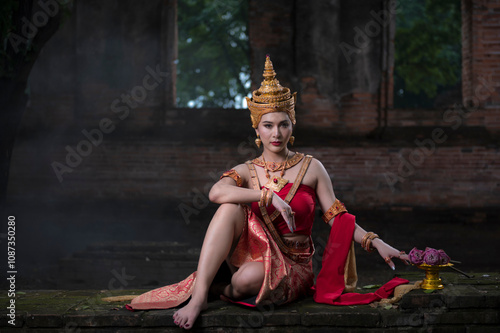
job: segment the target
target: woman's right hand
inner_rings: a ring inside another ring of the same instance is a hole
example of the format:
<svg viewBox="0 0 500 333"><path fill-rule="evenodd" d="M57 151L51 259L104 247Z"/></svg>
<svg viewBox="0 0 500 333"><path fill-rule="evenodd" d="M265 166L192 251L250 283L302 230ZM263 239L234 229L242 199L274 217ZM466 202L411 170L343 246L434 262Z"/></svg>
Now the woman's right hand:
<svg viewBox="0 0 500 333"><path fill-rule="evenodd" d="M294 213L289 205L275 193L272 200L272 204L275 208L277 210L280 212L288 226L292 234L296 229Z"/></svg>

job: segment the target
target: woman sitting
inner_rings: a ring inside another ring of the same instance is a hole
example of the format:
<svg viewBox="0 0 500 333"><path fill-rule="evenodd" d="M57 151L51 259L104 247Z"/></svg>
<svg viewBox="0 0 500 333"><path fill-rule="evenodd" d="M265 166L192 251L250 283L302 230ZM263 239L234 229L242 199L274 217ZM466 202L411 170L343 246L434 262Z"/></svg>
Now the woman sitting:
<svg viewBox="0 0 500 333"><path fill-rule="evenodd" d="M184 280L176 284L156 289L137 297L128 305L128 309L161 309L175 307L190 299L188 303L174 314L174 321L180 327L190 329L202 310L206 309L209 290L222 263L226 260L232 275L230 281L219 290L223 299L234 301L245 300L245 304L255 305L265 303L284 304L310 294L314 289L316 302L336 304L357 304L369 302L374 299L359 300L357 295L351 300L339 298L355 287L357 279L354 260L353 241L360 243L369 251L376 249L389 266L394 269L393 257L407 259L406 255L385 243L374 233L368 233L355 223L353 215L348 214L344 206L335 196L330 177L322 164L316 158L288 150L288 143L293 144L292 132L296 122L295 115L296 94L279 84L269 57L267 57L261 87L253 93L252 99L247 98L253 126L257 135L256 144L264 149L260 157L237 166L223 174L221 178L212 188L209 195L211 201L220 205L209 225L201 250L197 271ZM324 213L323 220L333 227L329 239L330 246L325 250L322 272L318 276L315 287L311 257L314 251L311 235L316 201Z"/></svg>

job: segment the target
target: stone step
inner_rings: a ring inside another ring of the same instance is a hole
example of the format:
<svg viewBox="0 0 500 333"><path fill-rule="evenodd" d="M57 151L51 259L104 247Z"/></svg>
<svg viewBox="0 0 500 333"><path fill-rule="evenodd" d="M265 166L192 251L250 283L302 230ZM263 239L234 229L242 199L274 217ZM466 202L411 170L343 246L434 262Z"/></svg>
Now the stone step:
<svg viewBox="0 0 500 333"><path fill-rule="evenodd" d="M209 308L202 313L193 328L194 332L204 331L211 332L292 332L368 332L372 333L413 332L468 332L472 333L500 331L500 273L476 273L474 278L465 278L451 272L440 273L445 285L444 289L428 293L422 290L414 290L403 297L398 305L377 307L367 305L345 306L333 306L315 303L310 297L282 306L262 306L252 309L220 301L209 302ZM139 294L146 290L81 290L75 291L53 290L19 292L15 300L16 304L14 326L10 325L7 306L10 300L6 293L0 294L0 332L180 332L173 322L172 316L176 309L131 312L123 308L123 303L105 303L102 298L114 295ZM412 282L422 278L421 272L400 275ZM362 289L357 292L371 292L375 291Z"/></svg>
<svg viewBox="0 0 500 333"><path fill-rule="evenodd" d="M138 288L153 288L178 282L196 270L200 250L191 248L187 244L174 242L104 242L90 245L83 251L76 252L69 257L59 260L58 289L70 289L93 288L99 289Z"/></svg>

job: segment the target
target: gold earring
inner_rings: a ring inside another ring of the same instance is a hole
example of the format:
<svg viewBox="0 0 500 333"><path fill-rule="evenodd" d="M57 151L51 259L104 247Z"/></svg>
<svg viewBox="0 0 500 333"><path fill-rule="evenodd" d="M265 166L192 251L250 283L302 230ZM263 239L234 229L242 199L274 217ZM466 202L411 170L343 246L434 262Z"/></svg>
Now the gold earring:
<svg viewBox="0 0 500 333"><path fill-rule="evenodd" d="M295 139L294 135L293 137L292 135L289 139L289 143L293 146Z"/></svg>
<svg viewBox="0 0 500 333"><path fill-rule="evenodd" d="M256 139L255 138L255 143L259 149L261 147L262 141L259 137L258 135Z"/></svg>

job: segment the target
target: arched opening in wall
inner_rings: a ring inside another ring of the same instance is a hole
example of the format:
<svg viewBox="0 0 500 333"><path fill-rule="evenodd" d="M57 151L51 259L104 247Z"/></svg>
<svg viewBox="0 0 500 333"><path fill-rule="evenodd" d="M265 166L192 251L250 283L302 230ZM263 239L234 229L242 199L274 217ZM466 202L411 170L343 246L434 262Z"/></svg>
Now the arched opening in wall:
<svg viewBox="0 0 500 333"><path fill-rule="evenodd" d="M457 103L461 103L461 69L462 65L461 42L461 15L460 0L399 0L398 12L396 18L395 52L394 63L394 108L439 109L449 107Z"/></svg>
<svg viewBox="0 0 500 333"><path fill-rule="evenodd" d="M248 95L250 88L250 70L248 32L248 2L244 0L178 0L177 18L178 38L178 54L176 88L176 107L201 108L246 108L246 102L244 97Z"/></svg>

